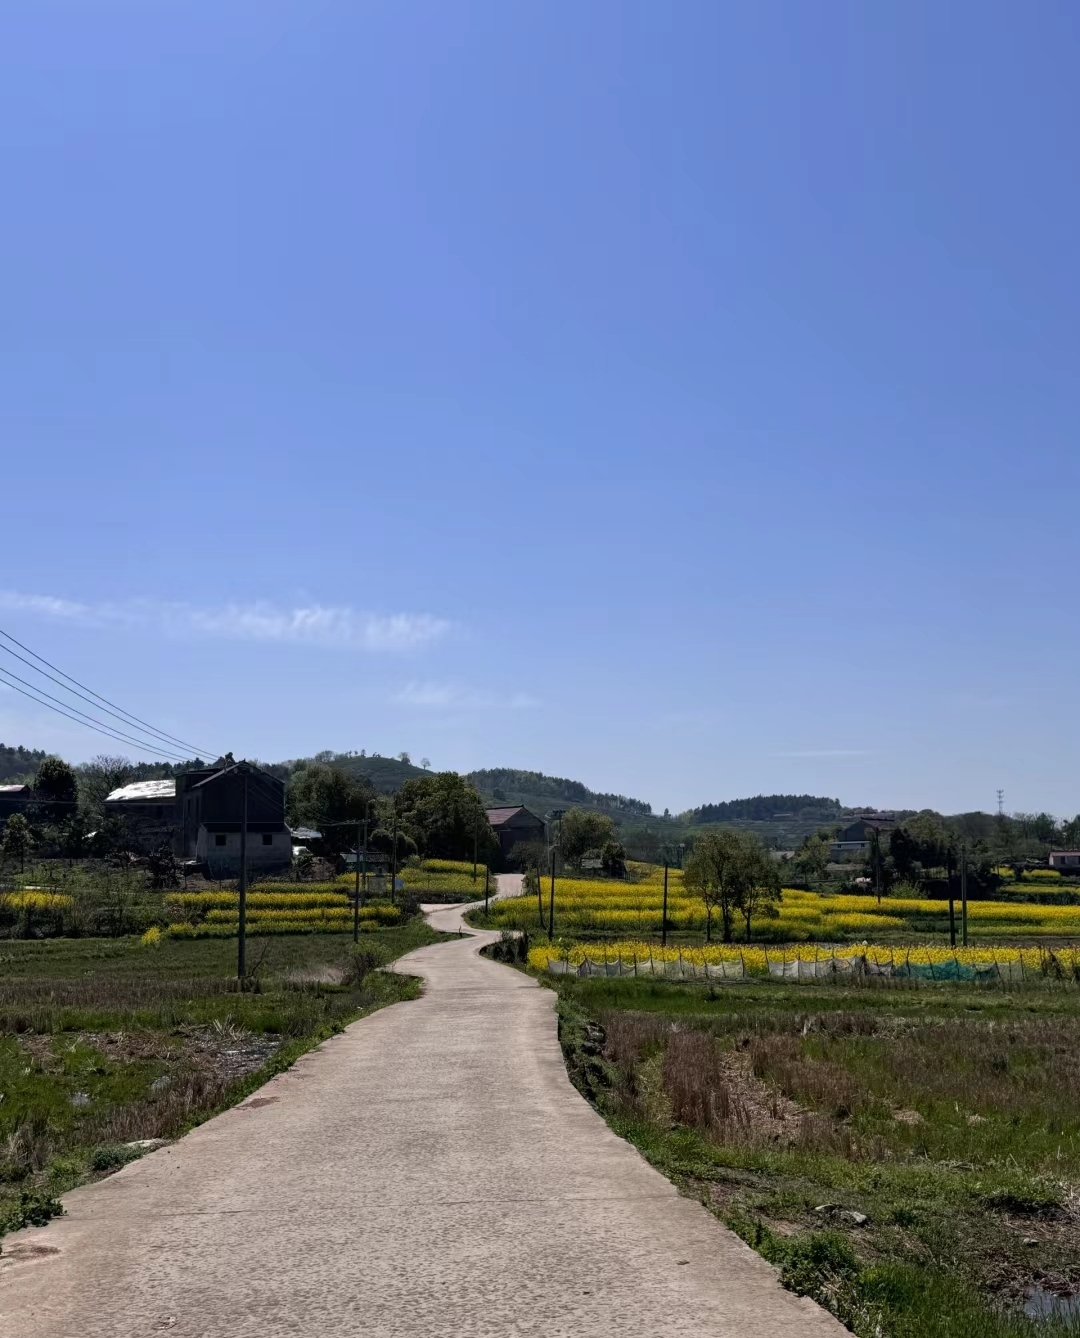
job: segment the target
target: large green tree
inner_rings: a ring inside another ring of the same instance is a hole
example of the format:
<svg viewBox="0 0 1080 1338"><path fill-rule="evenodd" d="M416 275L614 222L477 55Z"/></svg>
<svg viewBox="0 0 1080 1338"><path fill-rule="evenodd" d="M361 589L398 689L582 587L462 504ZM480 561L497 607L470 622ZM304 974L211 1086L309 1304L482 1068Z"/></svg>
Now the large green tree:
<svg viewBox="0 0 1080 1338"><path fill-rule="evenodd" d="M475 850L481 860L496 852L498 843L487 819L484 803L478 791L462 776L453 772L441 772L408 780L393 798L397 822L414 839L421 854L427 857L463 860L471 859Z"/></svg>
<svg viewBox="0 0 1080 1338"><path fill-rule="evenodd" d="M77 798L78 789L76 776L73 769L68 763L57 757L47 757L40 765L33 784L35 796L39 801L58 803L73 803Z"/></svg>
<svg viewBox="0 0 1080 1338"><path fill-rule="evenodd" d="M582 808L572 808L565 813L560 824L559 844L563 859L571 864L577 864L588 855L600 856L607 845L616 843L616 828L612 817Z"/></svg>
<svg viewBox="0 0 1080 1338"><path fill-rule="evenodd" d="M313 827L321 833L321 847L331 857L356 845L357 824L367 817L372 817L375 794L371 786L363 779L350 776L341 770L323 763L313 762L302 767L293 774L287 796L287 811L291 825Z"/></svg>

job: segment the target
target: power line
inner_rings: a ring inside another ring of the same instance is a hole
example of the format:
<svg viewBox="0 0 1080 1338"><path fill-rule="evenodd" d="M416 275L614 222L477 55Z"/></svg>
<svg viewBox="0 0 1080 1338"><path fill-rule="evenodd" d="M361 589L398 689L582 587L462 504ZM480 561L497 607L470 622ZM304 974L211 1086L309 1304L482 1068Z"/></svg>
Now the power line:
<svg viewBox="0 0 1080 1338"><path fill-rule="evenodd" d="M163 749L154 749L139 741L114 731L106 725L90 723L36 695L36 690L29 691L12 683L6 684L14 690L43 706L81 725L116 741L132 743L138 750L158 758L168 757L171 761L188 761L181 755L166 755ZM0 670L0 675L7 677L15 677L4 670Z"/></svg>
<svg viewBox="0 0 1080 1338"><path fill-rule="evenodd" d="M0 627L0 636L17 646L38 661L59 674L64 679L87 692L99 702L118 711L132 723L141 727L160 737L185 749L192 749L196 756L211 755L214 751L200 748L182 739L159 730L137 717L125 711L115 703L95 692L86 685L75 679L41 656ZM6 646L1 648L14 655ZM37 673L43 672L32 665Z"/></svg>
<svg viewBox="0 0 1080 1338"><path fill-rule="evenodd" d="M0 650L11 655L22 663L28 665L33 671L55 683L69 693L92 705L98 710L112 716L125 725L129 725L131 721L124 715L104 707L98 707L91 697L66 686L60 679L37 668L31 661L11 650L7 646L0 645ZM152 741L170 744L172 737L147 725L146 729L140 729L140 733L146 733L157 737ZM46 696L51 696L42 689L38 689L36 685L14 675L12 671L4 671L33 689L41 692ZM51 698L52 700L57 701L64 705L69 705L61 699ZM197 750L198 756L201 750ZM71 709L76 710L73 706Z"/></svg>

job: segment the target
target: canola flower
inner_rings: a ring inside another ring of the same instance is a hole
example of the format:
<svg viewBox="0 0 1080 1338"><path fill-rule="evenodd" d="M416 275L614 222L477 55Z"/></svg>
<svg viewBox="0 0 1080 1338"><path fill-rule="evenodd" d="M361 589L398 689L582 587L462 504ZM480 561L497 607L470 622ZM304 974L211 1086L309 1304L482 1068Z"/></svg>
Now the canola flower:
<svg viewBox="0 0 1080 1338"><path fill-rule="evenodd" d="M894 968L946 967L954 963L980 972L1016 966L1023 969L1018 974L1080 977L1080 947L1072 946L1050 950L1038 947L941 947L929 944L894 948L886 945L862 944L828 949L805 943L774 946L713 944L697 946L661 946L651 942L627 940L610 943L578 943L570 945L540 945L529 950L528 964L536 970L548 970L552 963L578 967L586 963L605 965L619 963L627 967L650 963L684 963L689 966L741 965L747 976L768 976L772 966L803 962L813 964L864 960L877 966Z"/></svg>
<svg viewBox="0 0 1080 1338"><path fill-rule="evenodd" d="M336 882L303 885L270 883L256 884L249 890L246 901L246 931L253 935L324 932L341 933L350 931L354 922L354 911L347 894L351 886L351 876L348 887ZM239 917L239 893L232 888L194 892L176 891L165 896L166 907L185 914L187 921L170 925L167 933L173 938L228 937L237 934ZM380 901L369 901L359 909L359 928L365 932L400 921L402 913L399 907Z"/></svg>
<svg viewBox="0 0 1080 1338"><path fill-rule="evenodd" d="M74 904L73 898L67 895L37 890L31 890L7 894L0 898L0 903L8 909L15 911L35 910L57 912L71 909Z"/></svg>
<svg viewBox="0 0 1080 1338"><path fill-rule="evenodd" d="M883 898L880 906L872 896L842 895L785 889L775 918L767 920L770 936L795 940L831 941L856 935L870 937L883 933L948 932L949 906L946 900L915 898ZM662 882L654 875L638 883L564 878L556 879L556 927L566 933L614 932L630 938L658 933L662 914ZM1023 902L970 900L968 904L968 932L977 935L995 935L1080 937L1080 905L1044 905ZM677 931L704 932L707 918L701 900L687 895L680 872L673 870L669 881L668 926ZM501 928L535 929L539 913L535 896L500 900L492 906L489 922ZM544 885L544 915L549 891ZM714 912L713 923L715 930L719 916Z"/></svg>

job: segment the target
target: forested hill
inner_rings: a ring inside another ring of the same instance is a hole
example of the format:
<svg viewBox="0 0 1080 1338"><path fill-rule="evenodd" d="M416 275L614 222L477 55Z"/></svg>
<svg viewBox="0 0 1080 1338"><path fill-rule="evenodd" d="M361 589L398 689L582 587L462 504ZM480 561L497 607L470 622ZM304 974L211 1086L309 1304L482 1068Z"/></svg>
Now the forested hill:
<svg viewBox="0 0 1080 1338"><path fill-rule="evenodd" d="M773 794L703 805L680 815L683 820L694 825L709 823L771 822L780 819L795 819L801 821L826 823L838 819L847 811L837 799L809 795Z"/></svg>
<svg viewBox="0 0 1080 1338"><path fill-rule="evenodd" d="M546 810L556 805L594 808L611 814L637 818L651 816L652 810L650 803L618 794L592 791L583 783L565 778L549 776L539 772L507 768L493 768L471 772L467 778L483 795L494 803L524 804L542 816Z"/></svg>
<svg viewBox="0 0 1080 1338"><path fill-rule="evenodd" d="M48 754L43 750L30 749L20 746L10 746L0 743L0 784L26 782L33 778L40 764Z"/></svg>

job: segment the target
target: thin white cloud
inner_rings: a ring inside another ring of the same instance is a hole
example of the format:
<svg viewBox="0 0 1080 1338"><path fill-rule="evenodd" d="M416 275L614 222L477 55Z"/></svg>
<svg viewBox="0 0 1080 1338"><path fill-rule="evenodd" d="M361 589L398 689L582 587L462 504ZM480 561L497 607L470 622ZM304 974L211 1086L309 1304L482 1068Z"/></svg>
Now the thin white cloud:
<svg viewBox="0 0 1080 1338"><path fill-rule="evenodd" d="M526 693L518 692L504 698L488 692L475 690L452 684L413 681L407 684L393 695L392 701L397 704L422 709L534 709L541 705L539 700Z"/></svg>
<svg viewBox="0 0 1080 1338"><path fill-rule="evenodd" d="M386 614L361 611L349 607L316 605L282 608L266 602L203 607L177 602L142 600L88 604L47 595L0 591L0 609L60 621L98 627L122 625L155 628L163 634L177 639L202 638L309 644L334 648L392 652L418 649L443 637L451 628L450 621L427 614L404 613Z"/></svg>
<svg viewBox="0 0 1080 1338"><path fill-rule="evenodd" d="M870 750L860 749L809 749L803 750L776 752L771 755L775 758L788 759L820 759L871 756Z"/></svg>

